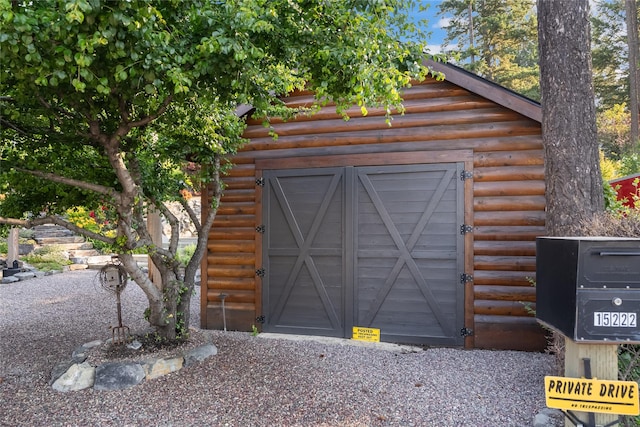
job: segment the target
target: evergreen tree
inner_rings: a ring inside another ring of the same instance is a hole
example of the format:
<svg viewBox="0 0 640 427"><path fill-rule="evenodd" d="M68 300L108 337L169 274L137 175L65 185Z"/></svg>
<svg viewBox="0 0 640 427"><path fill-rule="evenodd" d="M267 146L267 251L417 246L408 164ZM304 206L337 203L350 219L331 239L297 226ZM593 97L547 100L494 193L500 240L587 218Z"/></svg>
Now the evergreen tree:
<svg viewBox="0 0 640 427"><path fill-rule="evenodd" d="M592 55L594 79L594 86L598 109L600 111L611 109L617 104L629 104L628 65L628 51L625 18L625 0L599 0L595 6L595 11L592 15L591 21L592 29Z"/></svg>
<svg viewBox="0 0 640 427"><path fill-rule="evenodd" d="M537 22L534 0L446 0L439 4L440 15L453 16L446 28L447 34L444 43L444 51L458 57L458 62L466 69L533 99L540 99L537 43Z"/></svg>

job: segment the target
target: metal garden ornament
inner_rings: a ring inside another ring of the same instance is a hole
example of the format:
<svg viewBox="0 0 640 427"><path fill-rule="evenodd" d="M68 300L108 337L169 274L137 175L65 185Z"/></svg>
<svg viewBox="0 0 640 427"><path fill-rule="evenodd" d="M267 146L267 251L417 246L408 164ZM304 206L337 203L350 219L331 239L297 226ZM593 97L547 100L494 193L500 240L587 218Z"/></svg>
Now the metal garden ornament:
<svg viewBox="0 0 640 427"><path fill-rule="evenodd" d="M129 327L123 325L122 321L121 304L121 294L126 287L128 278L125 270L122 265L115 263L110 263L102 267L99 272L99 280L102 288L116 295L118 326L114 327L111 327L112 333L112 339L114 344L125 344L130 336Z"/></svg>

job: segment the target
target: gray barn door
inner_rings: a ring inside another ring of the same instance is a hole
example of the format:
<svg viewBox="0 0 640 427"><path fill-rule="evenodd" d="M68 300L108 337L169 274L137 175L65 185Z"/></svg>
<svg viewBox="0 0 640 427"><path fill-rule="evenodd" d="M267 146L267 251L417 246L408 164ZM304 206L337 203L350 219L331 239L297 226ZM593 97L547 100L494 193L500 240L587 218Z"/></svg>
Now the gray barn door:
<svg viewBox="0 0 640 427"><path fill-rule="evenodd" d="M460 335L464 314L464 288L460 283L464 257L463 240L459 230L463 220L463 186L460 180L461 164L430 164L393 166L266 171L264 175L266 184L263 197L263 210L266 229L263 248L265 275L263 279L264 331L350 337L352 326L380 328L383 341L408 342L439 345L460 345L464 342Z"/></svg>
<svg viewBox="0 0 640 427"><path fill-rule="evenodd" d="M463 339L460 334L464 318L464 290L459 278L464 269L463 237L460 232L460 226L463 222L463 186L460 180L461 165L450 164L358 168L357 185L355 263L356 326L379 328L382 336L386 341L448 345L463 345Z"/></svg>
<svg viewBox="0 0 640 427"><path fill-rule="evenodd" d="M343 267L344 211L344 168L335 169L271 171L264 174L266 184L263 198L266 230L264 241L265 262L264 267L266 272L263 282L263 303L265 315L264 331L273 332L311 334L344 337L344 314L345 304Z"/></svg>

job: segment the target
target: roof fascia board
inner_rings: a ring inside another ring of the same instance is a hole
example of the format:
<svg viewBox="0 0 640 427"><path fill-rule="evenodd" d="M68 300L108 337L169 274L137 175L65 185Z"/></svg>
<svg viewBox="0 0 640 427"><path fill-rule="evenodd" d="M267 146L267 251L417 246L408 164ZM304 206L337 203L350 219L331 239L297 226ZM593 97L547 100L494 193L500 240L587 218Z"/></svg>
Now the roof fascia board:
<svg viewBox="0 0 640 427"><path fill-rule="evenodd" d="M542 122L542 110L540 104L534 101L510 91L501 86L453 65L441 62L437 62L427 58L424 63L429 69L443 73L446 81L450 82L478 95L482 96L498 104L510 109L538 122Z"/></svg>

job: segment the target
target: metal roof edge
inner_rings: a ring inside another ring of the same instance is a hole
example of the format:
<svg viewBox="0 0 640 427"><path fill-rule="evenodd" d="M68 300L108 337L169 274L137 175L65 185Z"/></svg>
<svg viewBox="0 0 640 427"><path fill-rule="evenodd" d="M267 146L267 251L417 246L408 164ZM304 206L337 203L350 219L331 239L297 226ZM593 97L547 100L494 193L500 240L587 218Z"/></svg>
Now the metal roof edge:
<svg viewBox="0 0 640 427"><path fill-rule="evenodd" d="M626 176L610 180L609 182L610 184L631 179L640 178L640 173L634 173L636 174L631 174Z"/></svg>

